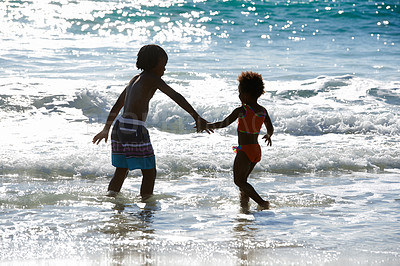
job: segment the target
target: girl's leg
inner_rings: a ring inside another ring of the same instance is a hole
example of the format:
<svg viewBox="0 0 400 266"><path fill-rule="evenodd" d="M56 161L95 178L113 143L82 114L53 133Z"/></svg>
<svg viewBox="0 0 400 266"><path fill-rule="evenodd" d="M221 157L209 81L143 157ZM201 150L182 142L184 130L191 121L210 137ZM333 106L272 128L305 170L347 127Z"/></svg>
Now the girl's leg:
<svg viewBox="0 0 400 266"><path fill-rule="evenodd" d="M261 206L266 208L269 204L269 201L264 201L251 185L247 182L247 178L253 169L255 164L250 161L247 156L243 151L238 151L235 158L233 170L234 172L234 183L239 187L241 192L246 194L247 196L251 198Z"/></svg>
<svg viewBox="0 0 400 266"><path fill-rule="evenodd" d="M242 208L246 208L246 210L249 206L249 199L250 199L245 192L240 189L240 205Z"/></svg>
<svg viewBox="0 0 400 266"><path fill-rule="evenodd" d="M140 195L141 195L143 199L147 199L149 197L153 194L154 187L156 176L156 169L154 168L152 169L142 169L142 175L143 175L141 187L140 191Z"/></svg>
<svg viewBox="0 0 400 266"><path fill-rule="evenodd" d="M129 171L128 168L121 168L117 167L115 171L114 175L110 182L108 187L108 191L120 192L122 186L125 179L126 178Z"/></svg>
<svg viewBox="0 0 400 266"><path fill-rule="evenodd" d="M246 208L250 207L249 206L249 197L245 192L240 189L240 201L241 207ZM256 164L257 163L251 163L251 164L246 175L246 183L250 174L254 168Z"/></svg>

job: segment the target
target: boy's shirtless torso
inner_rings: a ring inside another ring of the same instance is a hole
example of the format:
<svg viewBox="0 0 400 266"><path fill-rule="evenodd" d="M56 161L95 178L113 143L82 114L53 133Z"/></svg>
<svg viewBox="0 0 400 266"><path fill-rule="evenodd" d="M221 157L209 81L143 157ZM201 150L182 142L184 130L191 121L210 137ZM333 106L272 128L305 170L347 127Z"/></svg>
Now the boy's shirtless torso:
<svg viewBox="0 0 400 266"><path fill-rule="evenodd" d="M123 117L128 118L136 119L137 120L146 121L147 116L149 108L149 103L151 99L156 91L161 80L161 78L157 77L151 73L142 72L142 73L134 77L126 89L125 101L124 106Z"/></svg>
<svg viewBox="0 0 400 266"><path fill-rule="evenodd" d="M158 88L169 96L173 98L176 96L176 92L166 84L161 78L164 75L165 67L167 63L167 58L162 58L154 68L150 71L144 71L140 74L134 77L129 84L126 89L124 105L123 117L128 118L136 119L137 120L146 121L147 116L149 108L149 103L154 94Z"/></svg>

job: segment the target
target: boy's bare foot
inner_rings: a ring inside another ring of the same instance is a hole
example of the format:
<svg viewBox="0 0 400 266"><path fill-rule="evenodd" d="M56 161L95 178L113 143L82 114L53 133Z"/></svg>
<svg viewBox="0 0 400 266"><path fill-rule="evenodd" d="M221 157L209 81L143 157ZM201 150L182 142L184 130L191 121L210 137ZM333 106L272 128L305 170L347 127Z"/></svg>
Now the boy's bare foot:
<svg viewBox="0 0 400 266"><path fill-rule="evenodd" d="M269 201L264 201L263 203L258 205L258 208L261 210L265 210L270 208L270 204Z"/></svg>
<svg viewBox="0 0 400 266"><path fill-rule="evenodd" d="M154 194L143 194L142 196L141 194L142 200L142 202L146 203L150 201L151 201L151 199L153 195Z"/></svg>
<svg viewBox="0 0 400 266"><path fill-rule="evenodd" d="M111 197L116 197L118 194L119 193L111 190L109 190L106 195L106 196Z"/></svg>

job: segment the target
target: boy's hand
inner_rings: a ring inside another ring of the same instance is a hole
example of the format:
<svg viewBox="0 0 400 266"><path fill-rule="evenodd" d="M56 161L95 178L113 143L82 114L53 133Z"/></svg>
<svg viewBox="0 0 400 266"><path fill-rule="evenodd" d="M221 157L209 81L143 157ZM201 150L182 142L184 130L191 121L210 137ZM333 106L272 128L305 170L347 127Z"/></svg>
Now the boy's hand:
<svg viewBox="0 0 400 266"><path fill-rule="evenodd" d="M100 140L105 139L106 144L107 143L109 132L109 130L105 129L104 129L100 132L93 138L92 143L97 145L102 141Z"/></svg>
<svg viewBox="0 0 400 266"><path fill-rule="evenodd" d="M264 135L262 139L265 139L265 141L267 144L267 146L272 146L272 143L271 136L267 134L265 135Z"/></svg>
<svg viewBox="0 0 400 266"><path fill-rule="evenodd" d="M196 132L201 132L205 130L206 132L210 134L210 132L213 133L215 132L211 129L208 129L207 126L208 122L204 119L200 117L199 118L198 120L197 118L195 129L196 127Z"/></svg>

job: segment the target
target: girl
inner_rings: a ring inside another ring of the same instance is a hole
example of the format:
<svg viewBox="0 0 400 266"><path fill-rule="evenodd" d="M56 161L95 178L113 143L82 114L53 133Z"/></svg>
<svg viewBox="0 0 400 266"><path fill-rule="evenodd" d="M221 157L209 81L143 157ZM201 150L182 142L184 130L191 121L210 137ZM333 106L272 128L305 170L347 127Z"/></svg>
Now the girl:
<svg viewBox="0 0 400 266"><path fill-rule="evenodd" d="M229 125L238 119L238 146L233 148L237 153L234 162L233 170L234 176L234 183L239 187L241 194L241 207L248 208L249 198L252 198L263 209L269 209L269 201L263 200L251 185L246 181L255 166L261 159L261 149L258 143L258 136L263 123L267 129L267 134L263 137L269 146L272 146L271 136L273 135L274 129L266 109L257 103L258 98L264 93L264 86L261 74L253 72L242 72L238 78L239 84L239 97L243 105L237 108L226 118L223 121L207 124L206 128L210 130L225 127Z"/></svg>

